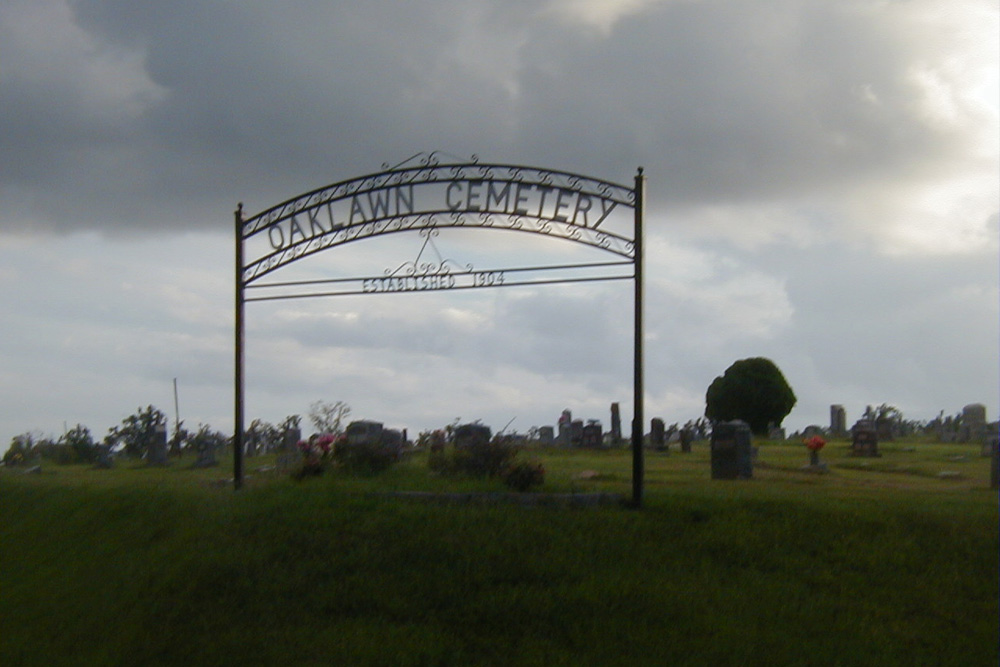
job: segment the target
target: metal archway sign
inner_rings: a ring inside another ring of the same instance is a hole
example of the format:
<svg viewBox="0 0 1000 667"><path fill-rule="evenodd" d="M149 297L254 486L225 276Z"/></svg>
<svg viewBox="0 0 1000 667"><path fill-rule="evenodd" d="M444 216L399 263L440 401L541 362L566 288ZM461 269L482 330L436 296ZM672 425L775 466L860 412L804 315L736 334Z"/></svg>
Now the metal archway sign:
<svg viewBox="0 0 1000 667"><path fill-rule="evenodd" d="M298 196L246 218L241 203L235 213L235 360L234 487L239 490L243 482L245 304L254 301L387 293L399 293L631 279L634 284L634 342L632 448L633 458L632 505L641 507L643 488L643 218L645 177L640 167L631 187L568 172L526 166L482 163L474 155L471 160L441 163L437 153L417 155L395 166L383 165L383 171L336 183ZM433 241L442 231L455 228L515 232L580 244L614 256L611 261L527 266L503 266L482 270L441 257ZM283 281L273 279L280 270L300 260L356 242L406 232L416 233L424 239L416 258L374 275ZM624 210L633 212L626 228L612 224Z"/></svg>

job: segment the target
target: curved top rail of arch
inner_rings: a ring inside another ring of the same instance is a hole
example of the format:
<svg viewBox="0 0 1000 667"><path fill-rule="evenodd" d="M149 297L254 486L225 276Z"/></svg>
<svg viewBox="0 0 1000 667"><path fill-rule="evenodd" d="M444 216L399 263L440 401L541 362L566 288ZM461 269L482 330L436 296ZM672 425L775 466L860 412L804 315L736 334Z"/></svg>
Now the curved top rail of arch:
<svg viewBox="0 0 1000 667"><path fill-rule="evenodd" d="M469 161L439 163L437 153L419 154L396 166L383 165L384 171L346 180L299 195L244 220L240 211L240 241L256 245L241 270L244 285L304 257L343 244L390 233L457 227L520 231L573 241L634 260L634 238L601 227L617 207L635 209L636 190L619 184L569 172L518 165L480 163L475 155Z"/></svg>

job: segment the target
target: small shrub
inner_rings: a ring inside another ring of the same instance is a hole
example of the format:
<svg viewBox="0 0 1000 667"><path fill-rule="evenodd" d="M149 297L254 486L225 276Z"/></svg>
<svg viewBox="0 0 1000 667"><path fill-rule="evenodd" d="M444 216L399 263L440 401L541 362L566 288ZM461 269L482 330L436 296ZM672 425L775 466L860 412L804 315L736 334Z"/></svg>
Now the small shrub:
<svg viewBox="0 0 1000 667"><path fill-rule="evenodd" d="M544 482L545 471L543 465L537 462L533 462L521 461L508 466L503 473L502 477L505 484L512 489L522 492L528 491L533 487L542 485Z"/></svg>
<svg viewBox="0 0 1000 667"><path fill-rule="evenodd" d="M306 458L303 461L302 465L292 473L292 478L297 481L301 481L306 478L321 475L324 471L324 467L319 460Z"/></svg>
<svg viewBox="0 0 1000 667"><path fill-rule="evenodd" d="M432 449L428 454L428 466L431 471L437 473L447 473L452 472L452 464L451 459L447 453L441 449Z"/></svg>
<svg viewBox="0 0 1000 667"><path fill-rule="evenodd" d="M351 474L367 476L375 475L384 471L398 461L400 452L397 448L378 442L367 442L348 445L339 443L334 452L334 458L345 471Z"/></svg>
<svg viewBox="0 0 1000 667"><path fill-rule="evenodd" d="M488 441L479 441L460 447L456 447L452 454L451 468L455 472L475 477L495 477L501 475L505 469L509 467L518 451L517 447L512 444L508 438L498 436Z"/></svg>

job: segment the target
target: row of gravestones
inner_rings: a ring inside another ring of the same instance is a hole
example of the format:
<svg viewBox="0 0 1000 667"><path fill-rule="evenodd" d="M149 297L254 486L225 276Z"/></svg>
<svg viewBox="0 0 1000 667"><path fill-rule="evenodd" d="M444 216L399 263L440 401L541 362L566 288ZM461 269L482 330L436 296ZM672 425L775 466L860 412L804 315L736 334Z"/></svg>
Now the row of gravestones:
<svg viewBox="0 0 1000 667"><path fill-rule="evenodd" d="M585 424L582 420L573 420L569 409L563 411L557 424L558 432L550 426L543 426L538 429L539 444L544 447L555 446L571 446L587 448L595 448L603 446L605 435L600 421L592 419ZM659 418L652 418L650 428L650 445L660 451L668 451L668 440L664 421ZM622 440L620 412L618 403L611 403L611 417L612 427L609 435L612 443L619 444ZM678 436L682 452L689 453L691 450L691 444L694 439L694 433L687 429L682 429Z"/></svg>
<svg viewBox="0 0 1000 667"><path fill-rule="evenodd" d="M714 425L710 444L711 450L711 467L713 479L752 479L753 462L756 452L752 444L751 433L748 425L740 420ZM871 457L878 457L878 432L875 424L868 420L859 420L852 429L852 441L851 454L856 456ZM988 440L983 453L991 457L990 485L992 489L1000 488L1000 435L994 433Z"/></svg>
<svg viewBox="0 0 1000 667"><path fill-rule="evenodd" d="M164 423L156 426L148 444L146 458L147 465L154 466L168 466L167 428ZM211 467L218 465L215 448L210 445L204 445L198 452L198 457L192 467L197 468ZM113 460L111 445L97 445L97 452L96 467L101 468L113 468Z"/></svg>
<svg viewBox="0 0 1000 667"><path fill-rule="evenodd" d="M749 426L740 420L718 424L713 429L710 444L712 479L752 479L754 451ZM859 420L852 429L852 455L878 458L878 432L871 420ZM297 445L301 438L299 429L291 429L285 434L276 464L277 472L289 472L301 463L301 452ZM165 425L161 425L156 430L151 440L147 455L147 464L157 466L167 465L167 435ZM991 488L997 488L1000 480L1000 437L994 433L984 450L991 456ZM651 425L651 445L666 448L663 420L654 418ZM217 465L214 447L203 447L193 467L207 467ZM112 467L110 447L103 445L99 447L98 467ZM691 452L691 435L689 431L683 430L681 434L681 447L683 452ZM599 435L594 442L601 443Z"/></svg>
<svg viewBox="0 0 1000 667"><path fill-rule="evenodd" d="M987 421L986 408L983 404L974 403L964 406L958 426L954 428L944 425L939 426L937 436L942 441L969 442L982 442L986 443L989 439L990 429ZM845 408L841 405L830 405L830 433L835 436L842 436L848 434ZM870 420L861 420L866 422L865 427L871 426ZM949 417L946 421L949 425L953 420ZM857 424L852 431L858 428Z"/></svg>

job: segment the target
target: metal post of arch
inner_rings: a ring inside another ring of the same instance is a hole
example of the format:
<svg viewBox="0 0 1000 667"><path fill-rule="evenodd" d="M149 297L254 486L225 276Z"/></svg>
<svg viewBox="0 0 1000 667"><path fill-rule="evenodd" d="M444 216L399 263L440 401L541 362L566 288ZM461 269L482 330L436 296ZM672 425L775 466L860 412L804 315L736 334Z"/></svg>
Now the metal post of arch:
<svg viewBox="0 0 1000 667"><path fill-rule="evenodd" d="M438 153L419 154L396 166L383 165L383 171L309 191L246 219L241 202L235 213L235 323L234 488L243 485L245 304L252 301L555 284L597 281L634 280L634 353L632 445L633 461L632 507L641 507L643 492L643 365L643 220L645 177L640 167L632 187L567 172L518 165L482 164L474 155L470 161L441 163ZM524 233L580 244L618 257L610 261L534 266L506 266L481 269L442 257L433 242L443 231L458 228ZM415 231L424 239L416 258L375 275L277 281L270 277L285 266L314 254L375 237ZM630 229L622 229L619 208L632 210Z"/></svg>
<svg viewBox="0 0 1000 667"><path fill-rule="evenodd" d="M643 234L645 177L641 166L635 178L634 232L634 326L633 402L634 410L631 441L633 459L632 482L632 506L639 509L642 505L644 486L644 291L644 253Z"/></svg>

